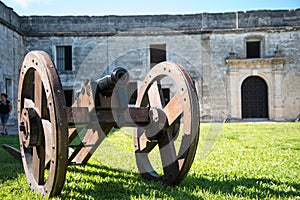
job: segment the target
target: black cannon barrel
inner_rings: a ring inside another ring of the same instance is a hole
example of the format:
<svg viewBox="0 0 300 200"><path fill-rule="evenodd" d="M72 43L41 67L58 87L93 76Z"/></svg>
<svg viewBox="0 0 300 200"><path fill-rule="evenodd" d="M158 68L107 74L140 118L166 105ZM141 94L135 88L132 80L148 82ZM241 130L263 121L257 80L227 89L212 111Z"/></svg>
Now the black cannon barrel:
<svg viewBox="0 0 300 200"><path fill-rule="evenodd" d="M129 74L127 70L121 67L118 67L114 69L110 75L105 76L97 81L98 90L101 94L102 96L109 97L111 96L113 91L115 87L125 87L127 84L129 80Z"/></svg>

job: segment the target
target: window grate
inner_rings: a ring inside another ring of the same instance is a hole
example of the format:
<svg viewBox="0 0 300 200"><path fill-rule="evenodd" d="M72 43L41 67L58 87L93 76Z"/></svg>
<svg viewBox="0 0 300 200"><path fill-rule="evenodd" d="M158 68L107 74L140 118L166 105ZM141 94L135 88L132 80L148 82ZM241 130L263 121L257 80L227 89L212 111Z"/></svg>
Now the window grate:
<svg viewBox="0 0 300 200"><path fill-rule="evenodd" d="M57 67L58 71L72 71L72 46L57 46L56 49L56 53Z"/></svg>

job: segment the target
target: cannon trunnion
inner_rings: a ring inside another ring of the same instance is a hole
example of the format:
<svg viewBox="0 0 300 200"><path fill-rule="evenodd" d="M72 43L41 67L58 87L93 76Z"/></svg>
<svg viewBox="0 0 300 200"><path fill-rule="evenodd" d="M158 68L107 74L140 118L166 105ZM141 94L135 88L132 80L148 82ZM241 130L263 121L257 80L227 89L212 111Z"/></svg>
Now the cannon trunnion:
<svg viewBox="0 0 300 200"><path fill-rule="evenodd" d="M188 73L182 66L169 62L163 62L153 67L146 76L139 90L135 106L129 106L126 87L129 80L129 73L123 68L117 68L110 74L98 80L89 80L76 95L75 101L71 107L66 107L64 92L56 68L48 55L41 51L32 51L27 54L21 68L18 93L18 118L20 150L5 145L4 149L14 156L22 161L28 182L32 189L46 197L53 196L60 194L65 181L67 166L71 164L86 164L90 158L112 128L131 127L136 127L133 136L136 161L138 169L143 178L162 182L169 185L179 184L186 176L192 164L196 151L199 135L199 105L193 82ZM170 101L166 101L162 93L161 83L165 78L177 87ZM148 155L156 148L159 149L162 170L158 172Z"/></svg>

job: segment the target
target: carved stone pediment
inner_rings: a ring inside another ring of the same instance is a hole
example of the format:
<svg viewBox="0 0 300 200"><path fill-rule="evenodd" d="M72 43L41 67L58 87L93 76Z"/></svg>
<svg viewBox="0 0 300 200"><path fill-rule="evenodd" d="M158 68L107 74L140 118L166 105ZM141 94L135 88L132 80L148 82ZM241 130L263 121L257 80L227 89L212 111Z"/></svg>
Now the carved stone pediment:
<svg viewBox="0 0 300 200"><path fill-rule="evenodd" d="M250 68L267 68L274 67L278 68L278 66L283 66L285 62L285 58L283 57L273 57L271 58L264 58L246 59L226 59L225 61L229 68Z"/></svg>

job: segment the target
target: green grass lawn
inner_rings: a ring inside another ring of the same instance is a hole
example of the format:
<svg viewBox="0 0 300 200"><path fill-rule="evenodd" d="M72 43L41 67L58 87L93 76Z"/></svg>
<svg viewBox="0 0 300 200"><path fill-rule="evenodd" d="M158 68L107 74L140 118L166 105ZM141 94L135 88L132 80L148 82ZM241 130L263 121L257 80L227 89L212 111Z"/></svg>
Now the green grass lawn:
<svg viewBox="0 0 300 200"><path fill-rule="evenodd" d="M67 180L61 195L54 199L282 199L300 199L300 123L233 123L231 124L201 124L201 138L196 157L190 172L187 177L179 186L173 187L167 186L157 183L142 180L137 171L133 150L132 129L125 129L115 131L102 143L92 158L86 166L68 166ZM42 199L42 197L32 192L27 184L22 165L0 148L0 161L1 165L0 174L0 199ZM0 145L5 143L17 146L18 142L17 136L0 136Z"/></svg>

